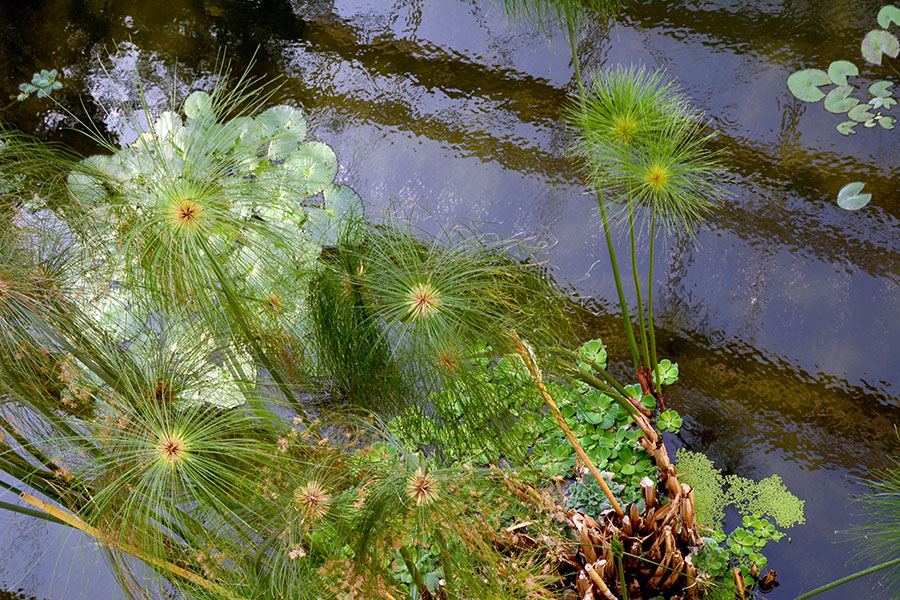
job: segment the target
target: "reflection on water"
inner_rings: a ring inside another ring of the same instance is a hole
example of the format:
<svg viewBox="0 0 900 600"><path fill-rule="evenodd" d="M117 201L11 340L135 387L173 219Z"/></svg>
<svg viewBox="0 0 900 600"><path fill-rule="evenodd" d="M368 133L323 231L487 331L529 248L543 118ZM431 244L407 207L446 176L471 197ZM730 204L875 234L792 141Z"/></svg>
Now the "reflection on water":
<svg viewBox="0 0 900 600"><path fill-rule="evenodd" d="M784 84L790 72L847 58L860 64L859 39L874 23L881 1L798 0L646 0L630 4L616 27L589 26L580 49L588 70L608 64L637 62L667 70L711 120L732 172L725 183L731 193L699 237L699 249L676 235L657 246L658 309L661 352L679 363L683 375L669 401L687 417L678 443L704 449L726 470L760 478L778 472L807 503L809 526L792 531L771 556L784 581L769 597L786 598L844 572L851 547L832 544L853 521L850 499L865 490L857 481L899 450L894 426L900 421L900 363L894 340L900 338L900 249L895 232L900 224L900 202L895 181L900 161L897 131L863 130L848 139L835 132L836 115L794 100ZM225 49L239 72L255 53L254 74L284 75L277 101L295 102L309 112L315 135L334 146L343 166L339 176L371 203L412 202L442 219L474 219L501 235L523 235L545 246L556 278L584 300L591 328L608 340L615 356L626 356L613 311L612 279L606 267L599 216L580 175L565 156L567 134L557 115L572 88L567 43L557 30L551 40L511 25L485 0L413 0L267 1L210 0L166 3L53 0L28 4L0 1L0 56L9 66L0 87L8 96L38 68L60 68L66 85L58 98L72 111L112 125L121 84L140 71L150 102L166 108L174 83L177 95L212 85L219 50ZM58 128L72 121L49 103L34 99L9 108L4 116L24 129L90 150L90 144ZM851 180L867 181L875 200L854 214L835 207L836 191ZM841 592L849 597L883 597L862 580ZM84 583L53 589L52 598L78 597ZM0 566L0 578L16 589L16 573ZM43 558L38 571L49 579L54 559ZM863 68L863 78L881 78L883 70Z"/></svg>

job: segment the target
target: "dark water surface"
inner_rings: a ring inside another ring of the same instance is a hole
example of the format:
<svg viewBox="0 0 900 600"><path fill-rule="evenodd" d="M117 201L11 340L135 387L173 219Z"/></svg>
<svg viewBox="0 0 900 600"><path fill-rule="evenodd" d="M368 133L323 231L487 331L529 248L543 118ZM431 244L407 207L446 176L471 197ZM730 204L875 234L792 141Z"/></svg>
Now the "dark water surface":
<svg viewBox="0 0 900 600"><path fill-rule="evenodd" d="M683 379L671 390L669 402L685 416L685 429L672 443L704 450L724 469L757 479L777 472L807 505L807 522L767 552L782 584L768 597L784 600L850 571L851 544L834 544L854 521L852 499L866 490L858 481L900 452L895 428L900 419L900 241L897 236L900 202L896 181L900 159L900 130L863 129L848 139L833 129L840 117L793 99L784 83L790 72L846 58L860 65L859 41L874 23L881 1L657 0L632 3L615 27L591 26L579 48L586 69L633 62L667 70L711 120L732 172L724 183L731 194L699 236L699 248L676 236L657 246L657 292L661 353L679 363ZM472 218L494 233L525 236L543 246L557 280L583 299L594 314L590 328L611 345L614 358L627 356L615 319L614 290L595 202L565 156L567 137L558 110L574 86L567 41L557 30L551 40L513 25L485 0L208 1L64 0L26 3L2 0L0 10L0 95L7 97L38 68L59 68L65 85L57 97L71 110L102 120L116 118L101 111L118 93L103 68L124 80L137 68L148 83L149 100L163 107L177 72L178 93L209 86L218 51L225 48L239 70L257 51L257 74L285 74L277 100L295 104L307 111L314 134L334 147L342 166L338 177L374 204L413 203L428 210L436 222ZM60 554L57 530L0 514L0 584L28 595L58 599L121 597L93 547L69 536ZM7 109L2 117L33 133L91 149L62 128L72 122L49 102L32 99ZM853 214L838 208L833 200L844 183L866 180L873 204ZM821 598L888 598L871 580L860 580ZM872 80L888 74L887 70L866 66L862 73Z"/></svg>

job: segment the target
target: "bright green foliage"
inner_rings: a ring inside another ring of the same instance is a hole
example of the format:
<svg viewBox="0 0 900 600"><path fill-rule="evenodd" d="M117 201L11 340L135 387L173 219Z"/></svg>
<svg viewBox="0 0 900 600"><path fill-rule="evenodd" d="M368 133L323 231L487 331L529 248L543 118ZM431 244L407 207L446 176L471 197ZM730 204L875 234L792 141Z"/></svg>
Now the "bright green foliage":
<svg viewBox="0 0 900 600"><path fill-rule="evenodd" d="M872 478L867 481L871 492L861 497L859 501L865 508L866 522L853 530L859 558L873 565L883 563L900 558L900 488L900 461L895 457L890 468L872 473ZM900 597L900 565L895 565L881 576L880 584L892 590L891 598L895 600Z"/></svg>
<svg viewBox="0 0 900 600"><path fill-rule="evenodd" d="M678 226L691 233L703 216L723 194L716 181L721 170L717 156L706 148L711 136L704 133L702 117L690 108L687 100L661 72L649 72L642 68L617 67L597 74L588 81L586 98L573 98L566 110L566 117L578 136L572 152L584 159L596 189L630 210L639 206L648 208L665 227Z"/></svg>
<svg viewBox="0 0 900 600"><path fill-rule="evenodd" d="M862 122L865 128L873 128L876 124L885 129L893 129L897 118L882 114L881 110L888 110L898 102L887 88L894 84L888 81L880 81L871 85L868 93L862 101L853 97L854 87L848 83L848 77L859 76L859 68L847 60L838 60L831 63L827 73L819 69L805 69L791 74L787 80L788 88L795 97L806 102L817 102L825 98L824 106L826 110L839 114L847 113L848 119L839 123L835 128L843 135L855 134L855 125ZM900 23L900 10L891 5L885 5L876 18L883 29L869 31L862 41L861 50L863 57L872 64L881 65L884 55L895 59L900 51L900 43L895 35L886 31L892 23ZM820 88L831 84L838 86L825 93Z"/></svg>
<svg viewBox="0 0 900 600"><path fill-rule="evenodd" d="M732 474L724 476L704 454L683 449L679 449L676 456L678 470L685 473L681 481L694 487L695 506L698 523L711 527L719 527L724 519L724 509L731 504L744 514L758 513L774 520L779 527L787 528L804 523L803 511L804 501L799 499L787 490L780 477L774 475L757 482Z"/></svg>
<svg viewBox="0 0 900 600"><path fill-rule="evenodd" d="M30 83L23 83L19 85L20 93L16 96L16 100L23 101L33 94L40 98L48 98L52 92L60 89L63 87L62 83L56 80L57 74L57 69L49 70L41 69L40 72L34 73Z"/></svg>
<svg viewBox="0 0 900 600"><path fill-rule="evenodd" d="M678 379L679 373L678 364L666 359L664 359L659 362L654 374L654 379L658 375L661 385L673 385Z"/></svg>

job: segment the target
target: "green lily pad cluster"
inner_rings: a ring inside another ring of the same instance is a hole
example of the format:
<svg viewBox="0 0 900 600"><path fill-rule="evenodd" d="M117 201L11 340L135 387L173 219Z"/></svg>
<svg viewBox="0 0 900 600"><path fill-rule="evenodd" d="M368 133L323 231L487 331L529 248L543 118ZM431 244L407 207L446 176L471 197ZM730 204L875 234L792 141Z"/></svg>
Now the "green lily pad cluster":
<svg viewBox="0 0 900 600"><path fill-rule="evenodd" d="M788 77L787 84L793 95L804 102L817 102L824 99L824 109L836 114L845 114L848 118L837 125L836 129L843 135L856 134L855 127L861 123L869 129L878 125L885 129L894 129L897 118L882 114L898 103L890 88L895 84L888 80L879 80L869 85L863 101L852 95L857 89L848 82L848 77L858 76L860 72L858 67L850 61L840 60L831 63L827 71L811 68L795 72ZM895 59L900 53L900 43L895 35L887 30L893 24L900 24L900 9L892 5L886 5L880 10L877 20L882 29L870 30L862 40L861 51L864 59L871 64L882 65L883 55ZM826 93L820 87L835 86Z"/></svg>
<svg viewBox="0 0 900 600"><path fill-rule="evenodd" d="M318 267L322 246L336 243L340 231L352 219L362 219L362 200L351 188L333 183L339 164L329 145L307 139L307 124L300 110L286 105L271 107L255 117L239 117L219 122L214 96L198 90L188 96L178 111L164 111L129 144L110 155L97 155L86 158L68 176L69 194L96 226L90 260L96 265L81 278L79 302L86 313L116 344L125 344L145 355L145 362L158 361L159 344L140 344L154 319L154 308L139 300L140 290L151 286L144 278L153 275L128 255L151 238L191 234L191 224L174 227L172 213L186 206L204 226L203 232L252 313L250 321L261 336L289 333L298 339L310 335L309 313L305 292ZM196 387L178 392L177 398L186 403L205 402L225 407L241 403L240 381L255 379L256 369L248 354L239 353L226 362L211 359ZM216 340L206 340L202 354L213 358L218 352ZM197 317L189 312L179 316L186 325ZM265 235L257 234L259 222L266 226ZM169 328L178 328L178 322L169 322Z"/></svg>
<svg viewBox="0 0 900 600"><path fill-rule="evenodd" d="M33 94L40 98L46 98L50 96L52 92L62 88L63 84L57 80L57 69L50 70L43 69L33 74L31 83L22 83L19 85L20 93L16 96L16 100L23 101Z"/></svg>

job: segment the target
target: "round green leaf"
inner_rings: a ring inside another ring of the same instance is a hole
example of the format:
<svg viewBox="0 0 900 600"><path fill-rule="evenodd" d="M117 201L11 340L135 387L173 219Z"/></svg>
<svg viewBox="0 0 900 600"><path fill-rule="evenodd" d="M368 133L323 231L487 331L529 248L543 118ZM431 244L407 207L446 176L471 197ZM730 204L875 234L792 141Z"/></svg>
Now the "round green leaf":
<svg viewBox="0 0 900 600"><path fill-rule="evenodd" d="M815 102L825 97L825 93L818 89L818 86L831 84L831 80L827 73L819 69L806 69L794 73L789 76L787 82L788 87L792 94L802 101L811 102Z"/></svg>
<svg viewBox="0 0 900 600"><path fill-rule="evenodd" d="M301 140L305 137L307 129L306 122L300 110L286 105L280 105L268 109L256 117L256 122L260 124L268 135L273 135L283 132L290 132L292 136Z"/></svg>
<svg viewBox="0 0 900 600"><path fill-rule="evenodd" d="M900 9L892 5L884 5L878 13L877 19L878 25L884 29L888 29L888 28L892 22L900 26Z"/></svg>
<svg viewBox="0 0 900 600"><path fill-rule="evenodd" d="M828 69L828 75L832 82L839 86L847 86L847 76L855 76L859 74L858 68L851 62L844 60L839 60L831 63Z"/></svg>
<svg viewBox="0 0 900 600"><path fill-rule="evenodd" d="M853 120L859 122L863 122L875 117L873 113L868 112L869 104L859 104L848 112L848 117Z"/></svg>
<svg viewBox="0 0 900 600"><path fill-rule="evenodd" d="M187 98L184 103L184 112L187 118L191 119L195 119L209 116L213 116L212 100L209 94L203 91L193 91Z"/></svg>
<svg viewBox="0 0 900 600"><path fill-rule="evenodd" d="M856 99L848 96L853 91L853 87L849 85L840 85L829 92L825 98L824 105L825 109L831 112L839 114L849 111L860 102Z"/></svg>
<svg viewBox="0 0 900 600"><path fill-rule="evenodd" d="M868 62L878 65L882 65L882 53L892 58L896 58L900 52L900 42L897 37L887 31L879 30L872 30L865 35L861 46L861 50L864 57Z"/></svg>
<svg viewBox="0 0 900 600"><path fill-rule="evenodd" d="M348 186L340 185L330 185L325 188L324 193L324 204L325 208L334 212L337 217L342 218L361 218L363 213L362 199L353 189Z"/></svg>
<svg viewBox="0 0 900 600"><path fill-rule="evenodd" d="M871 193L861 193L865 183L861 182L853 182L844 186L839 192L837 202L840 207L849 210L857 210L868 204L871 199Z"/></svg>
<svg viewBox="0 0 900 600"><path fill-rule="evenodd" d="M893 129L896 121L895 117L884 116L878 119L878 124L885 129Z"/></svg>
<svg viewBox="0 0 900 600"><path fill-rule="evenodd" d="M835 128L843 135L850 135L856 133L854 128L858 122L852 120L848 120L840 123Z"/></svg>
<svg viewBox="0 0 900 600"><path fill-rule="evenodd" d="M869 86L869 93L876 97L887 97L891 96L892 92L887 88L893 87L893 82L885 80L881 80L876 82Z"/></svg>

